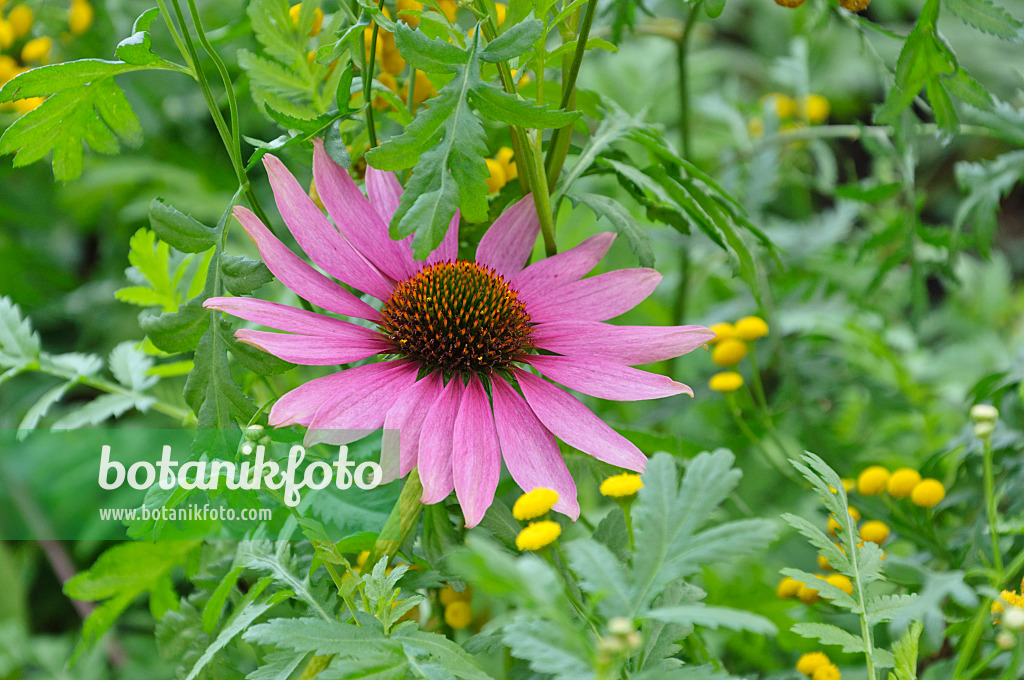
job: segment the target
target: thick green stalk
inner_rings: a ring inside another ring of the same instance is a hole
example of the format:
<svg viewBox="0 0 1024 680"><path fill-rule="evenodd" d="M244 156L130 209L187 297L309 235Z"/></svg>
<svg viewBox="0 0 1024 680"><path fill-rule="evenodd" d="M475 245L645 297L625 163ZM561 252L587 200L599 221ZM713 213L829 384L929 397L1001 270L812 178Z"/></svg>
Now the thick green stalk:
<svg viewBox="0 0 1024 680"><path fill-rule="evenodd" d="M991 443L991 435L983 437L984 453L984 485L987 515L992 546L993 558L993 564L995 571L995 586L1001 589L1004 576L1001 551L999 545L998 516L995 494L994 484L993 453Z"/></svg>
<svg viewBox="0 0 1024 680"><path fill-rule="evenodd" d="M422 512L423 506L420 501L423 490L417 467L413 469L409 474L398 500L393 508L380 533L372 551L365 563L364 569L372 569L375 564L385 557L389 559L397 553L403 542L416 525Z"/></svg>
<svg viewBox="0 0 1024 680"><path fill-rule="evenodd" d="M364 104L366 108L366 115L367 129L370 147L372 148L377 146L377 141L371 95L373 76L375 64L375 56L379 30L378 25L374 20L371 31L371 40L370 49L363 75L364 95ZM385 0L379 0L378 9L383 10Z"/></svg>

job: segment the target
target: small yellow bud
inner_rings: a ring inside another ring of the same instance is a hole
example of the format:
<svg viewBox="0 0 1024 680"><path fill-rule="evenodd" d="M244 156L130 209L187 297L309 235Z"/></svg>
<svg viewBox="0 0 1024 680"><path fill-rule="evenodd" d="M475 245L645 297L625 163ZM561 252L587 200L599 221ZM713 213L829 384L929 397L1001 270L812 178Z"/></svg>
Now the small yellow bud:
<svg viewBox="0 0 1024 680"><path fill-rule="evenodd" d="M836 665L831 663L816 669L812 676L812 680L841 680L841 673Z"/></svg>
<svg viewBox="0 0 1024 680"><path fill-rule="evenodd" d="M787 95L780 93L772 93L762 98L762 103L767 105L774 111L779 119L793 118L797 113L797 105L795 101Z"/></svg>
<svg viewBox="0 0 1024 680"><path fill-rule="evenodd" d="M472 623L472 610L469 603L462 601L456 601L445 607L444 612L444 620L452 629L459 630L467 628Z"/></svg>
<svg viewBox="0 0 1024 680"><path fill-rule="evenodd" d="M495 3L495 7L497 19L497 23L498 27L502 26L506 18L507 12L507 6L503 4L499 3Z"/></svg>
<svg viewBox="0 0 1024 680"><path fill-rule="evenodd" d="M397 0L396 9L399 19L412 27L419 26L420 20L419 16L404 16L400 13L405 10L418 11L423 12L423 3L416 0Z"/></svg>
<svg viewBox="0 0 1024 680"><path fill-rule="evenodd" d="M889 473L887 469L881 466L875 465L867 468L858 476L857 483L857 491L863 495L876 495L885 489L889 478Z"/></svg>
<svg viewBox="0 0 1024 680"><path fill-rule="evenodd" d="M542 487L538 487L518 497L514 505L512 511L515 518L522 521L536 518L548 513L557 502L560 495L554 490Z"/></svg>
<svg viewBox="0 0 1024 680"><path fill-rule="evenodd" d="M417 106L436 95L436 90L426 73L421 70L416 70L415 75L414 104ZM408 104L409 79L407 79L402 89L402 100Z"/></svg>
<svg viewBox="0 0 1024 680"><path fill-rule="evenodd" d="M847 478L842 478L841 481L845 490L848 494L854 490L856 484L854 480Z"/></svg>
<svg viewBox="0 0 1024 680"><path fill-rule="evenodd" d="M533 522L520 531L516 539L516 545L519 550L524 551L534 551L542 549L556 540L561 535L561 527L557 522L547 520L537 522Z"/></svg>
<svg viewBox="0 0 1024 680"><path fill-rule="evenodd" d="M382 70L393 75L398 75L403 71L406 65L406 61L400 54L396 45L394 35L388 32L380 31L378 37L378 41L382 46L382 51L380 55L379 60Z"/></svg>
<svg viewBox="0 0 1024 680"><path fill-rule="evenodd" d="M397 92L398 88L397 83L393 75L385 72L378 75L375 80L392 92ZM375 109L380 110L386 110L391 107L391 103L383 96L377 95L373 98L372 104Z"/></svg>
<svg viewBox="0 0 1024 680"><path fill-rule="evenodd" d="M357 557L356 562L357 567L361 570L365 564L369 556L369 551L365 550L359 553Z"/></svg>
<svg viewBox="0 0 1024 680"><path fill-rule="evenodd" d="M14 29L10 22L0 17L0 49L5 49L11 46L15 39Z"/></svg>
<svg viewBox="0 0 1024 680"><path fill-rule="evenodd" d="M455 602L461 601L466 602L470 602L472 598L472 591L469 585L461 592L456 591L448 584L444 589L439 592L439 600L443 606L448 606Z"/></svg>
<svg viewBox="0 0 1024 680"><path fill-rule="evenodd" d="M929 478L921 481L913 490L911 494L911 500L916 506L928 508L933 507L939 503L945 496L945 488L938 480Z"/></svg>
<svg viewBox="0 0 1024 680"><path fill-rule="evenodd" d="M798 661L796 667L797 671L809 677L813 675L816 670L831 663L827 655L822 652L804 653Z"/></svg>
<svg viewBox="0 0 1024 680"><path fill-rule="evenodd" d="M13 103L15 110L21 114L25 114L39 107L46 99L42 97L33 97L29 98L17 100Z"/></svg>
<svg viewBox="0 0 1024 680"><path fill-rule="evenodd" d="M820 554L817 557L817 561L819 568L823 571L827 571L833 569L827 558Z"/></svg>
<svg viewBox="0 0 1024 680"><path fill-rule="evenodd" d="M919 472L911 468L900 468L892 473L887 483L887 490L890 496L894 498L904 498L909 497L913 490L921 481L921 476Z"/></svg>
<svg viewBox="0 0 1024 680"><path fill-rule="evenodd" d="M825 578L827 583L843 591L848 595L852 594L854 588L852 583L849 578L841 574L832 574Z"/></svg>
<svg viewBox="0 0 1024 680"><path fill-rule="evenodd" d="M716 336L709 341L712 344L736 337L736 332L733 324L726 322L721 322L708 327Z"/></svg>
<svg viewBox="0 0 1024 680"><path fill-rule="evenodd" d="M718 373L711 377L709 384L710 389L717 392L729 393L738 390L744 383L742 376L738 372L729 371Z"/></svg>
<svg viewBox="0 0 1024 680"><path fill-rule="evenodd" d="M323 11L318 7L314 9L313 21L309 36L314 37L320 33L323 21ZM294 23L297 27L302 9L302 2L290 7L289 14Z"/></svg>
<svg viewBox="0 0 1024 680"><path fill-rule="evenodd" d="M6 55L0 55L0 85L5 83L18 74L20 70L17 63L14 58Z"/></svg>
<svg viewBox="0 0 1024 680"><path fill-rule="evenodd" d="M785 577L778 584L776 592L778 598L783 599L789 599L795 597L803 585L802 583L789 577Z"/></svg>
<svg viewBox="0 0 1024 680"><path fill-rule="evenodd" d="M27 5L17 5L10 10L7 19L13 29L16 38L24 38L29 32L34 22L34 13Z"/></svg>
<svg viewBox="0 0 1024 680"><path fill-rule="evenodd" d="M873 520L865 523L860 530L860 538L865 541L875 543L879 545L883 543L890 535L890 528L883 522L877 520Z"/></svg>
<svg viewBox="0 0 1024 680"><path fill-rule="evenodd" d="M752 341L768 335L769 333L769 328L766 322L762 318L755 316L749 316L738 320L735 324L735 333L737 337L743 340Z"/></svg>
<svg viewBox="0 0 1024 680"><path fill-rule="evenodd" d="M449 22L455 23L456 18L457 6L454 0L438 0L438 4Z"/></svg>
<svg viewBox="0 0 1024 680"><path fill-rule="evenodd" d="M830 104L827 98L818 94L812 94L803 99L803 114L809 123L814 124L824 122L828 117L830 113Z"/></svg>
<svg viewBox="0 0 1024 680"><path fill-rule="evenodd" d="M489 158L485 160L489 171L489 175L486 181L489 194L497 194L507 182L504 169L498 161Z"/></svg>
<svg viewBox="0 0 1024 680"><path fill-rule="evenodd" d="M40 61L45 60L49 53L52 46L52 39L48 36L37 37L26 42L22 49L21 56L23 62Z"/></svg>
<svg viewBox="0 0 1024 680"><path fill-rule="evenodd" d="M507 181L510 181L518 177L517 168L514 159L514 150L509 147L501 147L496 154L495 158L504 168Z"/></svg>
<svg viewBox="0 0 1024 680"><path fill-rule="evenodd" d="M712 359L714 363L720 366L728 366L733 365L741 361L748 353L747 345L742 340L736 339L726 339L716 344L712 352Z"/></svg>
<svg viewBox="0 0 1024 680"><path fill-rule="evenodd" d="M86 0L72 0L69 12L69 28L72 34L76 35L80 35L86 32L92 26L94 19L94 10L91 4Z"/></svg>
<svg viewBox="0 0 1024 680"><path fill-rule="evenodd" d="M861 518L861 513L857 508L850 506L848 509L848 513L852 519L853 518L855 522L859 522Z"/></svg>
<svg viewBox="0 0 1024 680"><path fill-rule="evenodd" d="M614 498L631 496L637 493L644 485L640 475L632 473L621 473L607 478L601 483L599 489L600 493L605 496Z"/></svg>
<svg viewBox="0 0 1024 680"><path fill-rule="evenodd" d="M818 601L820 598L818 591L805 584L801 586L797 594L798 599L805 604L812 604Z"/></svg>

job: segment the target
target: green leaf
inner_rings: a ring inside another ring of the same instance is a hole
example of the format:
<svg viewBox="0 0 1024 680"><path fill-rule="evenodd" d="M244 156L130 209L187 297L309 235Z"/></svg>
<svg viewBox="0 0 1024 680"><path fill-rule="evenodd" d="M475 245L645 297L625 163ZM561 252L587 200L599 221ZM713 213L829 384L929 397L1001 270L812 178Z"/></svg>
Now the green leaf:
<svg viewBox="0 0 1024 680"><path fill-rule="evenodd" d="M315 618L304 618L290 619L278 618L265 623L253 626L243 633L243 638L250 643L265 645L273 645L279 648L302 652L314 652L320 655L333 654L344 656L358 656L362 650L385 649L389 642L377 633L367 628L335 621Z"/></svg>
<svg viewBox="0 0 1024 680"><path fill-rule="evenodd" d="M955 173L958 185L967 195L957 210L954 218L951 251L957 253L957 240L966 225L973 224L973 233L983 253L987 252L998 227L996 218L1001 208L1002 200L1024 177L1024 151L1013 151L1001 155L993 160L974 163L963 161L956 164Z"/></svg>
<svg viewBox="0 0 1024 680"><path fill-rule="evenodd" d="M895 615L914 604L917 598L917 594L896 594L892 595L883 595L872 598L866 603L867 615L869 622L873 624L892 620Z"/></svg>
<svg viewBox="0 0 1024 680"><path fill-rule="evenodd" d="M573 649L566 644L566 630L550 621L521 618L503 628L503 639L513 656L528 661L530 668L539 673L553 676L559 680L587 680L594 677L590 661L582 650Z"/></svg>
<svg viewBox="0 0 1024 680"><path fill-rule="evenodd" d="M246 680L289 680L293 674L306 659L309 655L305 653L285 652L273 652L265 656L261 665L257 669L246 675Z"/></svg>
<svg viewBox="0 0 1024 680"><path fill-rule="evenodd" d="M818 640L824 645L839 646L843 652L860 653L866 653L864 640L834 625L821 623L797 623L792 627L792 631L803 637Z"/></svg>
<svg viewBox="0 0 1024 680"><path fill-rule="evenodd" d="M208 250L216 245L214 230L200 223L190 216L180 212L157 197L150 202L149 215L150 225L153 232L164 242L183 252L190 253L199 253Z"/></svg>
<svg viewBox="0 0 1024 680"><path fill-rule="evenodd" d="M737 631L748 631L764 635L775 635L777 630L774 624L762 616L748 612L731 608L706 606L700 603L657 608L646 612L643 616L670 623L699 626L715 629L721 627Z"/></svg>
<svg viewBox="0 0 1024 680"><path fill-rule="evenodd" d="M598 217L605 217L612 225L616 232L624 236L632 251L636 254L641 267L653 267L655 261L653 249L646 231L639 225L630 212L615 199L599 194L584 193L570 196L572 200L581 202L591 208Z"/></svg>
<svg viewBox="0 0 1024 680"><path fill-rule="evenodd" d="M130 395L113 393L100 395L85 405L66 414L54 422L51 426L52 430L76 429L89 425L97 425L109 419L118 417L134 408L144 412L150 408L154 402L153 398L146 397L140 398Z"/></svg>
<svg viewBox="0 0 1024 680"><path fill-rule="evenodd" d="M139 320L143 330L156 347L168 353L186 352L195 349L210 325L210 312L201 306L205 297L200 296L190 300L178 308L177 312L168 312L155 316L144 317Z"/></svg>
<svg viewBox="0 0 1024 680"><path fill-rule="evenodd" d="M210 325L210 311L203 315L206 321L206 329L195 348L194 367L187 378L184 390L184 396L188 404L197 415L199 429L235 429L237 420L248 422L256 412L257 408L238 386L232 377L226 353L228 346L220 327L224 322L218 319L215 326Z"/></svg>
<svg viewBox="0 0 1024 680"><path fill-rule="evenodd" d="M703 4L704 9L708 17L712 19L718 18L724 10L726 4L726 0L705 0Z"/></svg>
<svg viewBox="0 0 1024 680"><path fill-rule="evenodd" d="M537 19L528 19L512 26L499 35L484 48L479 54L480 59L489 63L497 63L510 60L520 56L531 50L535 42L543 36L544 23Z"/></svg>
<svg viewBox="0 0 1024 680"><path fill-rule="evenodd" d="M117 345L111 352L108 363L111 371L118 382L131 390L140 391L147 389L157 382L157 378L149 373L154 364L154 359L137 347L137 342L127 341Z"/></svg>
<svg viewBox="0 0 1024 680"><path fill-rule="evenodd" d="M273 280L273 275L263 262L240 256L222 255L220 265L223 283L226 289L234 295L248 295L261 286Z"/></svg>
<svg viewBox="0 0 1024 680"><path fill-rule="evenodd" d="M624 615L630 611L630 596L627 575L624 566L607 547L593 540L585 539L571 542L566 547L570 565L578 577L580 588L593 596L598 601L598 605L607 618Z"/></svg>
<svg viewBox="0 0 1024 680"><path fill-rule="evenodd" d="M476 660L459 645L453 642L443 635L420 630L413 626L396 631L392 639L401 643L407 655L425 656L440 665L443 670L461 680L492 680L491 676L482 670Z"/></svg>
<svg viewBox="0 0 1024 680"><path fill-rule="evenodd" d="M8 296L0 296L0 364L9 367L27 363L35 360L39 357L40 347L40 340L38 335L33 329L30 321L22 315L20 308Z"/></svg>
<svg viewBox="0 0 1024 680"><path fill-rule="evenodd" d="M57 403L75 383L72 381L68 381L49 390L38 400L28 410L18 426L19 433L18 438L23 439L27 431L35 429L42 417L44 417L51 407Z"/></svg>
<svg viewBox="0 0 1024 680"><path fill-rule="evenodd" d="M894 669L890 676L896 680L917 680L918 655L919 651L919 641L923 626L922 621L913 621L901 637L893 646L894 658Z"/></svg>
<svg viewBox="0 0 1024 680"><path fill-rule="evenodd" d="M952 13L965 22L986 33L1014 42L1024 42L1024 23L1009 13L1002 7L989 0L944 0L944 6Z"/></svg>
<svg viewBox="0 0 1024 680"><path fill-rule="evenodd" d="M157 8L151 8L138 17L133 26L133 34L117 45L116 56L124 62L132 65L183 70L183 68L164 59L152 51L152 40L148 30L161 11Z"/></svg>
<svg viewBox="0 0 1024 680"><path fill-rule="evenodd" d="M273 579L292 592L298 600L304 602L319 616L326 621L333 620L328 611L331 607L330 603L324 602L314 594L308 576L301 578L297 575L299 567L290 550L289 542L284 540L273 542L265 540L242 541L236 553L236 565L252 569L269 574Z"/></svg>

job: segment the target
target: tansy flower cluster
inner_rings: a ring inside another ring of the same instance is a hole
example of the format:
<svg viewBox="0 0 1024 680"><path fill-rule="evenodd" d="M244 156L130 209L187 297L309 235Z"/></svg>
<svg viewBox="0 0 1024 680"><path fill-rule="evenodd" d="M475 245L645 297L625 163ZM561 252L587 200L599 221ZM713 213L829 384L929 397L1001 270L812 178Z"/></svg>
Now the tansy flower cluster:
<svg viewBox="0 0 1024 680"><path fill-rule="evenodd" d="M840 680L841 674L837 666L831 662L827 655L822 652L813 652L802 655L798 661L796 667L797 671L814 680Z"/></svg>
<svg viewBox="0 0 1024 680"><path fill-rule="evenodd" d="M471 605L472 597L472 588L468 585L461 593L455 590L449 585L438 593L438 598L443 610L443 619L448 626L455 630L465 629L472 623L473 613Z"/></svg>
<svg viewBox="0 0 1024 680"><path fill-rule="evenodd" d="M910 498L911 502L918 507L932 508L944 499L946 491L942 483L935 479L929 478L923 479L918 471L911 468L901 468L891 472L881 465L873 465L863 470L856 480L855 487L858 493L865 496L877 495L884 492L896 499Z"/></svg>
<svg viewBox="0 0 1024 680"><path fill-rule="evenodd" d="M733 323L723 322L711 326L710 330L715 333L715 337L708 343L712 345L712 359L715 364L724 367L732 366L740 362L748 355L749 349L747 343L769 335L769 327L762 318L755 316L747 316ZM734 370L716 373L709 381L709 387L714 391L726 393L737 391L744 383L742 375Z"/></svg>
<svg viewBox="0 0 1024 680"><path fill-rule="evenodd" d="M762 110L771 111L779 122L781 130L792 130L807 124L814 125L820 124L826 121L830 114L830 104L827 98L819 94L811 94L798 100L783 93L775 92L768 94L761 98L760 103ZM751 137L756 138L762 137L765 131L764 120L763 116L754 116L748 123L748 127Z"/></svg>
<svg viewBox="0 0 1024 680"><path fill-rule="evenodd" d="M513 507L513 516L520 521L534 520L548 514L558 501L559 497L558 493L554 490L542 487L538 487L520 496ZM537 551L553 543L561 535L561 526L555 521L545 519L538 521L532 521L523 529L519 533L516 539L516 546L521 551Z"/></svg>
<svg viewBox="0 0 1024 680"><path fill-rule="evenodd" d="M0 0L0 86L25 71L47 62L53 45L53 38L47 35L33 35L33 29L40 27L33 11L27 4L15 4L4 13L5 0ZM94 16L93 7L85 0L72 0L68 13L68 27L71 35L81 35L91 26ZM35 109L44 100L40 96L18 100L0 107L9 107L22 114Z"/></svg>
<svg viewBox="0 0 1024 680"><path fill-rule="evenodd" d="M818 589L812 584L806 584L790 577L785 577L779 583L776 590L777 596L781 599L790 599L795 598L808 605L813 604L821 598ZM816 578L826 582L849 595L853 593L853 585L849 578L839 573L829 574L830 575L817 574Z"/></svg>
<svg viewBox="0 0 1024 680"><path fill-rule="evenodd" d="M510 147L501 147L493 158L485 159L489 173L487 180L488 192L493 195L497 193L509 182L517 178L518 174L513 151Z"/></svg>
<svg viewBox="0 0 1024 680"><path fill-rule="evenodd" d="M1011 608L1019 608L1024 609L1024 595L1018 593L1013 591L1003 590L1000 597L994 601L991 606L991 612L994 615L1004 612L1007 606ZM1021 591L1024 592L1024 580L1022 580L1021 587Z"/></svg>

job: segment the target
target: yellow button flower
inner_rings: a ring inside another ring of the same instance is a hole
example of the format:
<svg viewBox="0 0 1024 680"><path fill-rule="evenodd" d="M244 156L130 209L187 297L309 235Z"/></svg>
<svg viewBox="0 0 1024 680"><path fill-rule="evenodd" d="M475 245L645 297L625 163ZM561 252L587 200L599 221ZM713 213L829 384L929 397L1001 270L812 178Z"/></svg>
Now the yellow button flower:
<svg viewBox="0 0 1024 680"><path fill-rule="evenodd" d="M623 473L606 478L600 485L599 490L602 495L615 498L631 496L635 494L644 486L641 476L633 473Z"/></svg>
<svg viewBox="0 0 1024 680"><path fill-rule="evenodd" d="M558 500L559 496L557 492L548 488L538 487L520 496L514 504L512 511L515 518L519 520L527 520L542 516L548 512Z"/></svg>
<svg viewBox="0 0 1024 680"><path fill-rule="evenodd" d="M717 392L728 393L738 390L744 383L742 376L738 372L727 371L718 373L711 377L709 384L710 389Z"/></svg>
<svg viewBox="0 0 1024 680"><path fill-rule="evenodd" d="M731 323L725 322L710 325L709 330L715 333L715 337L710 340L710 344L714 344L728 339L736 337L735 327Z"/></svg>
<svg viewBox="0 0 1024 680"><path fill-rule="evenodd" d="M876 495L885 489L889 478L889 472L886 468L876 465L867 468L858 476L857 483L857 488L858 492L864 495Z"/></svg>
<svg viewBox="0 0 1024 680"><path fill-rule="evenodd" d="M489 173L486 181L489 194L496 194L504 187L507 182L503 166L496 160L489 158L485 160Z"/></svg>
<svg viewBox="0 0 1024 680"><path fill-rule="evenodd" d="M790 97L782 93L771 93L762 98L762 104L767 104L770 109L775 111L777 117L781 119L790 118L796 115L797 111L797 103Z"/></svg>
<svg viewBox="0 0 1024 680"><path fill-rule="evenodd" d="M379 31L378 38L378 42L382 47L379 57L379 62L383 71L396 75L400 74L404 69L406 65L406 61L400 54L396 45L394 36L391 32Z"/></svg>
<svg viewBox="0 0 1024 680"><path fill-rule="evenodd" d="M415 70L414 106L418 106L438 93L435 88L427 75L422 70ZM407 79L402 89L402 99L408 106L408 92L410 79Z"/></svg>
<svg viewBox="0 0 1024 680"><path fill-rule="evenodd" d="M457 5L454 0L438 0L438 4L442 10L448 21L454 23L456 19Z"/></svg>
<svg viewBox="0 0 1024 680"><path fill-rule="evenodd" d="M817 562L820 569L824 571L832 570L833 568L826 557L820 554L817 557Z"/></svg>
<svg viewBox="0 0 1024 680"><path fill-rule="evenodd" d="M497 23L498 27L502 26L506 18L507 12L507 6L499 3L495 3L495 7L497 19Z"/></svg>
<svg viewBox="0 0 1024 680"><path fill-rule="evenodd" d="M766 322L762 318L755 316L748 316L737 321L734 326L736 337L743 340L752 341L769 335L769 328Z"/></svg>
<svg viewBox="0 0 1024 680"><path fill-rule="evenodd" d="M844 575L836 573L838 574L832 574L825 578L827 583L843 591L848 595L852 594L854 588L852 583L849 578Z"/></svg>
<svg viewBox="0 0 1024 680"><path fill-rule="evenodd" d="M16 111L22 114L32 111L40 106L46 99L42 97L33 97L15 101L13 105Z"/></svg>
<svg viewBox="0 0 1024 680"><path fill-rule="evenodd" d="M945 489L941 482L935 479L928 478L921 481L913 490L911 494L911 500L916 506L928 508L933 507L943 500L945 493Z"/></svg>
<svg viewBox="0 0 1024 680"><path fill-rule="evenodd" d="M17 63L14 58L6 55L0 55L0 85L5 83L18 74L20 70Z"/></svg>
<svg viewBox="0 0 1024 680"><path fill-rule="evenodd" d="M41 61L45 60L49 53L52 46L52 39L48 36L44 36L32 39L25 43L22 49L21 58L23 62Z"/></svg>
<svg viewBox="0 0 1024 680"><path fill-rule="evenodd" d="M517 167L514 158L514 150L509 147L501 147L495 155L495 160L502 164L508 182L518 178Z"/></svg>
<svg viewBox="0 0 1024 680"><path fill-rule="evenodd" d="M91 26L94 20L94 10L91 4L85 0L72 0L69 12L69 28L72 34L77 35L84 34Z"/></svg>
<svg viewBox="0 0 1024 680"><path fill-rule="evenodd" d="M519 550L524 551L534 551L539 550L549 545L557 539L561 533L561 527L557 522L547 520L537 522L533 522L523 529L518 535L516 539L516 545Z"/></svg>
<svg viewBox="0 0 1024 680"><path fill-rule="evenodd" d="M314 9L313 21L309 36L314 37L320 33L323 21L323 11L318 7ZM302 2L290 7L289 14L294 23L297 27L302 9Z"/></svg>
<svg viewBox="0 0 1024 680"><path fill-rule="evenodd" d="M861 518L861 514L857 508L850 506L852 507L848 507L848 514L853 518L855 522L859 522Z"/></svg>
<svg viewBox="0 0 1024 680"><path fill-rule="evenodd" d="M404 16L400 13L405 10L418 11L423 12L423 3L416 0L397 0L396 9L399 19L403 21L408 25L412 27L418 26L421 19L417 16Z"/></svg>
<svg viewBox="0 0 1024 680"><path fill-rule="evenodd" d="M472 623L472 610L469 603L462 601L457 601L445 607L444 612L444 620L452 629L459 630L467 628Z"/></svg>
<svg viewBox="0 0 1024 680"><path fill-rule="evenodd" d="M795 597L803 585L804 584L790 577L784 577L779 583L776 590L777 597L781 599L789 599Z"/></svg>
<svg viewBox="0 0 1024 680"><path fill-rule="evenodd" d="M911 468L900 468L892 473L887 483L887 490L890 496L894 498L904 498L909 497L913 490L921 481L921 476L919 472Z"/></svg>
<svg viewBox="0 0 1024 680"><path fill-rule="evenodd" d="M817 590L805 584L802 585L797 594L797 598L805 604L812 604L816 602L821 598Z"/></svg>
<svg viewBox="0 0 1024 680"><path fill-rule="evenodd" d="M5 49L11 46L15 39L14 29L10 22L0 17L0 49Z"/></svg>
<svg viewBox="0 0 1024 680"><path fill-rule="evenodd" d="M1012 591L1004 590L1000 595L1000 597L994 601L991 606L991 614L997 614L1003 612L1006 605L1013 607L1024 608L1024 596ZM1024 590L1024 582L1022 582L1022 590Z"/></svg>
<svg viewBox="0 0 1024 680"><path fill-rule="evenodd" d="M449 585L439 592L439 600L443 606L448 606L455 602L470 602L472 598L472 593L471 588L468 584L463 592L458 592Z"/></svg>
<svg viewBox="0 0 1024 680"><path fill-rule="evenodd" d="M883 522L876 520L865 522L860 531L860 538L865 541L875 543L879 545L883 543L890 535L890 528Z"/></svg>
<svg viewBox="0 0 1024 680"><path fill-rule="evenodd" d="M812 676L812 680L841 680L841 674L837 666L831 663L816 669Z"/></svg>
<svg viewBox="0 0 1024 680"><path fill-rule="evenodd" d="M24 38L29 32L34 22L34 15L32 9L25 5L17 5L10 10L7 19L13 30L16 38Z"/></svg>
<svg viewBox="0 0 1024 680"><path fill-rule="evenodd" d="M811 94L803 100L803 114L811 124L815 124L823 122L827 119L830 113L830 104L827 98L818 94Z"/></svg>
<svg viewBox="0 0 1024 680"><path fill-rule="evenodd" d="M726 366L733 365L741 361L747 354L748 350L747 346L742 340L731 338L717 343L712 351L712 359L714 363L720 366Z"/></svg>
<svg viewBox="0 0 1024 680"><path fill-rule="evenodd" d="M848 493L853 491L856 485L855 480L847 478L842 478L841 481L843 485L845 491Z"/></svg>
<svg viewBox="0 0 1024 680"><path fill-rule="evenodd" d="M831 663L830 659L822 651L803 654L798 661L796 667L797 671L809 677L819 668L827 665Z"/></svg>
<svg viewBox="0 0 1024 680"><path fill-rule="evenodd" d="M397 92L398 88L395 77L389 73L384 72L379 74L375 80L392 92ZM375 109L382 110L386 110L392 106L384 96L376 95L373 99L372 104Z"/></svg>

